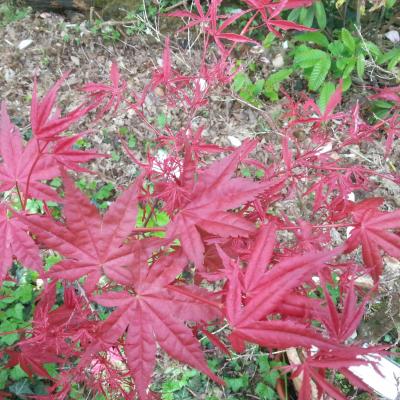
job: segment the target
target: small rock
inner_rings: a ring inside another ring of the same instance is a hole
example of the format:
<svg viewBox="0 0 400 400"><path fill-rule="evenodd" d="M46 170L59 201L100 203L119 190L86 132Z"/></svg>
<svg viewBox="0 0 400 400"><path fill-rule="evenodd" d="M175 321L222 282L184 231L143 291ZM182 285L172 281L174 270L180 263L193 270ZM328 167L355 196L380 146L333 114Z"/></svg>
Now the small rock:
<svg viewBox="0 0 400 400"><path fill-rule="evenodd" d="M80 64L80 61L78 57L74 56L72 56L70 57L72 62L77 66L81 65Z"/></svg>
<svg viewBox="0 0 400 400"><path fill-rule="evenodd" d="M396 43L400 42L400 36L399 32L395 30L392 30L385 33L385 37L391 41L392 43Z"/></svg>
<svg viewBox="0 0 400 400"><path fill-rule="evenodd" d="M87 28L86 23L85 21L83 22L79 25L80 36L82 37L86 35L90 35L91 33L89 29Z"/></svg>
<svg viewBox="0 0 400 400"><path fill-rule="evenodd" d="M23 50L30 46L33 42L33 40L31 39L24 39L26 40L22 40L18 45L18 49L20 50Z"/></svg>
<svg viewBox="0 0 400 400"><path fill-rule="evenodd" d="M281 54L277 54L272 61L273 66L278 69L278 68L282 68L284 65L284 60L282 55Z"/></svg>
<svg viewBox="0 0 400 400"><path fill-rule="evenodd" d="M265 51L264 47L258 45L254 45L256 46L253 46L250 50L251 53L256 54L260 54L264 52Z"/></svg>
<svg viewBox="0 0 400 400"><path fill-rule="evenodd" d="M6 68L5 71L4 77L6 81L7 82L8 82L12 81L15 76L15 72L11 69L10 68Z"/></svg>
<svg viewBox="0 0 400 400"><path fill-rule="evenodd" d="M154 94L159 97L163 97L165 95L164 90L160 87L156 87L154 90Z"/></svg>
<svg viewBox="0 0 400 400"><path fill-rule="evenodd" d="M233 136L228 135L230 136L227 137L232 146L236 147L240 147L242 143L241 144L241 140Z"/></svg>
<svg viewBox="0 0 400 400"><path fill-rule="evenodd" d="M261 56L260 61L265 64L269 64L271 63L269 59L266 57L262 57Z"/></svg>
<svg viewBox="0 0 400 400"><path fill-rule="evenodd" d="M158 86L154 89L154 94L159 97L164 97L165 95L165 93L163 89Z"/></svg>
<svg viewBox="0 0 400 400"><path fill-rule="evenodd" d="M328 142L328 143L321 147L319 151L315 153L318 155L319 155L330 152L332 149L332 142Z"/></svg>

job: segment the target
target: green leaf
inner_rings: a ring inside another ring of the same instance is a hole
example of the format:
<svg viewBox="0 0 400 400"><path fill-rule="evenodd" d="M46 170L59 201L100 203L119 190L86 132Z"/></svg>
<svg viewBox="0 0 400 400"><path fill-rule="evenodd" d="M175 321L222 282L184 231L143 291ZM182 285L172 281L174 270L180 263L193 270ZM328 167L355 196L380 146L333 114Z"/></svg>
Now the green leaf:
<svg viewBox="0 0 400 400"><path fill-rule="evenodd" d="M137 144L137 140L135 135L134 137L133 133L132 135L129 135L128 142L128 147L131 149L135 148ZM163 128L162 126L161 128Z"/></svg>
<svg viewBox="0 0 400 400"><path fill-rule="evenodd" d="M171 393L177 391L178 391L184 387L185 386L185 382L181 380L175 379L170 379L172 380L168 380L162 384L162 392L165 393Z"/></svg>
<svg viewBox="0 0 400 400"><path fill-rule="evenodd" d="M98 201L100 201L108 199L112 196L115 189L114 185L111 183L107 183L97 191L98 192L94 195L94 199Z"/></svg>
<svg viewBox="0 0 400 400"><path fill-rule="evenodd" d="M354 69L356 64L356 60L354 58L350 58L352 59L349 59L347 64L343 71L342 76L342 78L350 77L351 74Z"/></svg>
<svg viewBox="0 0 400 400"><path fill-rule="evenodd" d="M330 59L329 54L321 50L316 49L312 49L304 45L299 46L295 53L294 63L298 65L302 68L310 68L314 66L316 62L317 62L324 58Z"/></svg>
<svg viewBox="0 0 400 400"><path fill-rule="evenodd" d="M336 60L336 67L341 71L345 70L344 69L347 65L349 61L349 58L341 57Z"/></svg>
<svg viewBox="0 0 400 400"><path fill-rule="evenodd" d="M0 338L0 343L2 343L6 345L11 345L15 343L19 338L19 334L15 333L10 333L12 334L1 335ZM15 330L18 329L18 328L17 324L8 320L5 320L0 326L0 333L11 332Z"/></svg>
<svg viewBox="0 0 400 400"><path fill-rule="evenodd" d="M13 317L18 320L23 321L24 319L24 308L23 304L19 303L17 303L13 308Z"/></svg>
<svg viewBox="0 0 400 400"><path fill-rule="evenodd" d="M357 61L357 74L360 79L364 79L363 78L365 71L365 57L361 52L358 54Z"/></svg>
<svg viewBox="0 0 400 400"><path fill-rule="evenodd" d="M255 177L258 179L260 179L264 177L265 175L265 171L261 169L258 169L255 173Z"/></svg>
<svg viewBox="0 0 400 400"><path fill-rule="evenodd" d="M396 59L400 54L400 48L395 48L386 53L383 54L378 58L377 63L381 65L389 62L393 59Z"/></svg>
<svg viewBox="0 0 400 400"><path fill-rule="evenodd" d="M264 86L265 81L264 79L260 79L255 82L253 86L253 94L254 96L258 96L261 92Z"/></svg>
<svg viewBox="0 0 400 400"><path fill-rule="evenodd" d="M319 32L305 32L295 36L295 39L298 40L306 42L311 42L319 45L322 47L328 48L329 46L329 41L325 35L323 33Z"/></svg>
<svg viewBox="0 0 400 400"><path fill-rule="evenodd" d="M356 52L355 51L355 41L352 35L346 28L342 28L341 35L341 39L345 47L352 53Z"/></svg>
<svg viewBox="0 0 400 400"><path fill-rule="evenodd" d="M314 19L314 11L313 7L307 7L309 8L304 7L302 8L301 9L299 19L300 24L304 25L308 27L311 27L312 24Z"/></svg>
<svg viewBox="0 0 400 400"><path fill-rule="evenodd" d="M51 186L55 188L60 188L62 186L62 182L60 178L56 177L58 178L53 178L50 183Z"/></svg>
<svg viewBox="0 0 400 400"><path fill-rule="evenodd" d="M156 212L156 217L157 225L160 226L164 226L168 224L170 219L169 218L168 214L166 212L162 211L163 212Z"/></svg>
<svg viewBox="0 0 400 400"><path fill-rule="evenodd" d="M319 27L323 31L326 27L327 22L325 9L323 3L320 1L318 1L314 3L315 16Z"/></svg>
<svg viewBox="0 0 400 400"><path fill-rule="evenodd" d="M343 55L345 48L342 42L337 40L331 42L328 47L329 50L333 56L338 57Z"/></svg>
<svg viewBox="0 0 400 400"><path fill-rule="evenodd" d="M276 370L272 370L267 374L263 375L263 381L267 384L274 387L276 384L277 380L278 380L280 375L278 371Z"/></svg>
<svg viewBox="0 0 400 400"><path fill-rule="evenodd" d="M294 22L298 20L300 16L300 14L301 8L294 8L296 9L292 9L288 15L287 20L290 21Z"/></svg>
<svg viewBox="0 0 400 400"><path fill-rule="evenodd" d="M276 36L271 32L269 32L265 38L262 43L263 47L267 49L268 48L271 46L276 38Z"/></svg>
<svg viewBox="0 0 400 400"><path fill-rule="evenodd" d="M265 88L263 94L267 97L272 101L278 101L279 99L278 93L274 90L273 89Z"/></svg>
<svg viewBox="0 0 400 400"><path fill-rule="evenodd" d="M241 172L244 177L249 178L251 177L251 172L249 168L245 167L246 168L242 168Z"/></svg>
<svg viewBox="0 0 400 400"><path fill-rule="evenodd" d="M369 41L365 41L364 43L366 48L367 48L368 52L370 52L373 57L378 58L382 55L382 53L378 46L373 43Z"/></svg>
<svg viewBox="0 0 400 400"><path fill-rule="evenodd" d="M249 384L249 379L248 375L245 374L240 377L236 378L225 378L225 382L226 381L228 386L233 392L237 392L239 391L247 388Z"/></svg>
<svg viewBox="0 0 400 400"><path fill-rule="evenodd" d="M375 100L373 103L373 105L379 108L387 109L391 109L393 107L393 103L387 101L381 100Z"/></svg>
<svg viewBox="0 0 400 400"><path fill-rule="evenodd" d="M322 87L320 91L320 94L318 99L317 104L322 114L325 110L330 98L336 89L334 84L331 82L325 82Z"/></svg>
<svg viewBox="0 0 400 400"><path fill-rule="evenodd" d="M45 260L45 264L44 269L47 271L54 265L61 261L62 257L58 254L54 253L47 256L46 256Z"/></svg>
<svg viewBox="0 0 400 400"><path fill-rule="evenodd" d="M315 63L308 80L308 86L310 90L315 91L321 86L325 79L330 69L331 65L331 60L328 55Z"/></svg>
<svg viewBox="0 0 400 400"><path fill-rule="evenodd" d="M269 372L270 370L270 366L269 359L267 355L262 355L258 358L258 362L259 370L260 374L265 374Z"/></svg>
<svg viewBox="0 0 400 400"><path fill-rule="evenodd" d="M6 345L9 346L15 343L19 340L19 334L15 333L13 333L1 337L0 342L1 342Z"/></svg>
<svg viewBox="0 0 400 400"><path fill-rule="evenodd" d="M349 77L345 77L343 80L342 90L345 91L347 91L350 87L352 82L350 77L348 76Z"/></svg>
<svg viewBox="0 0 400 400"><path fill-rule="evenodd" d="M46 370L51 377L56 377L58 375L57 366L55 363L46 363L43 365Z"/></svg>
<svg viewBox="0 0 400 400"><path fill-rule="evenodd" d="M119 133L124 136L127 136L129 132L129 129L126 127L122 127L119 129Z"/></svg>
<svg viewBox="0 0 400 400"><path fill-rule="evenodd" d="M116 151L112 150L111 153L111 159L114 161L118 162L120 160L120 156Z"/></svg>
<svg viewBox="0 0 400 400"><path fill-rule="evenodd" d="M27 378L28 376L25 372L20 366L21 365L15 365L10 371L10 378L15 381L17 381L23 378Z"/></svg>
<svg viewBox="0 0 400 400"><path fill-rule="evenodd" d="M268 76L268 78L265 83L265 84L275 88L277 84L278 85L292 74L293 70L292 68L288 68L286 69L282 69Z"/></svg>
<svg viewBox="0 0 400 400"><path fill-rule="evenodd" d="M1 371L0 369L0 390L4 389L6 385L8 378L8 371L6 369L2 369Z"/></svg>
<svg viewBox="0 0 400 400"><path fill-rule="evenodd" d="M9 387L9 391L17 396L30 395L34 394L34 393L31 388L27 379L23 379L14 383L14 384Z"/></svg>
<svg viewBox="0 0 400 400"><path fill-rule="evenodd" d="M238 92L250 83L252 83L251 82L247 75L243 72L239 72L234 78L232 86L232 89L237 92Z"/></svg>
<svg viewBox="0 0 400 400"><path fill-rule="evenodd" d="M255 392L262 400L273 400L277 399L277 397L276 393L272 388L261 382L260 382L256 385Z"/></svg>
<svg viewBox="0 0 400 400"><path fill-rule="evenodd" d="M157 116L157 124L161 129L164 128L167 122L166 114L162 113Z"/></svg>
<svg viewBox="0 0 400 400"><path fill-rule="evenodd" d="M397 51L393 57L388 64L388 70L390 71L394 70L397 65L400 61L400 49L396 49Z"/></svg>

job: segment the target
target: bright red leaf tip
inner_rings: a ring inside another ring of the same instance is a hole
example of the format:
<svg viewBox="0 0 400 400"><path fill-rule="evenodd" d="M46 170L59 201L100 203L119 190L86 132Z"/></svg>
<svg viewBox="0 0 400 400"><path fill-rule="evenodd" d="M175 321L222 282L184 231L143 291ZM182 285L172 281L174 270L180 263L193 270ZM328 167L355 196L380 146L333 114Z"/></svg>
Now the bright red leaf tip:
<svg viewBox="0 0 400 400"><path fill-rule="evenodd" d="M199 172L197 180L188 196L189 200L173 217L167 231L167 237L171 239L177 238L181 241L183 249L187 257L194 262L198 268L202 268L204 257L204 246L199 229L224 237L247 236L254 231L254 226L250 222L234 213L228 211L254 199L258 195L272 186L274 182L255 182L249 179L231 177L237 168L240 161L246 158L256 145L256 141L247 141L229 156L220 161L215 162L208 168Z"/></svg>
<svg viewBox="0 0 400 400"><path fill-rule="evenodd" d="M68 113L63 117L60 116L58 111L53 112L55 105L57 93L64 82L68 77L69 73L64 73L62 76L44 96L41 100L38 99L37 88L37 80L35 76L32 98L30 118L31 120L32 131L37 139L43 139L49 141L56 140L58 139L58 135L66 130L75 122L84 116L90 109L81 105L76 108L72 111Z"/></svg>
<svg viewBox="0 0 400 400"><path fill-rule="evenodd" d="M132 276L124 278L122 282L129 285L125 291L111 291L91 297L94 301L106 307L118 307L102 325L100 337L101 341L110 345L116 342L127 331L124 346L129 368L135 381L136 388L142 400L148 398L147 388L150 382L156 359L156 343L172 357L191 366L210 376L215 381L222 384L222 380L212 373L205 361L199 344L192 332L183 322L188 321L200 321L220 316L219 309L208 304L210 295L206 290L197 287L185 286L176 286L177 291L171 284L187 265L187 258L180 252L175 252L167 256L163 256L149 268L147 257L139 246L131 265L128 270Z"/></svg>
<svg viewBox="0 0 400 400"><path fill-rule="evenodd" d="M113 108L114 114L123 100L123 97L127 87L126 81L122 80L117 63L113 61L110 70L109 78L112 84L110 85L100 83L90 82L84 85L82 89L84 92L88 93L91 101L89 103L89 109L92 110L98 108L97 119L99 119Z"/></svg>
<svg viewBox="0 0 400 400"><path fill-rule="evenodd" d="M101 275L115 268L128 265L132 257L131 246L123 243L135 227L137 211L137 197L140 184L140 179L130 186L111 206L105 215L101 216L98 209L75 187L71 179L64 173L64 181L66 196L63 203L66 224L62 224L47 216L32 215L20 218L35 234L41 243L60 253L65 259L51 269L50 275L62 279L74 280L87 275L87 291L93 290Z"/></svg>
<svg viewBox="0 0 400 400"><path fill-rule="evenodd" d="M0 235L1 239L0 244L0 283L4 280L11 265L14 257L23 264L24 267L31 268L41 272L42 270L42 261L39 253L39 249L31 237L30 237L26 226L14 216L7 216L8 211L6 206L0 203Z"/></svg>
<svg viewBox="0 0 400 400"><path fill-rule="evenodd" d="M0 126L0 153L2 160L0 167L0 192L4 192L12 189L17 188L22 195L27 195L27 184L29 180L29 194L38 199L58 201L59 197L53 189L38 181L51 179L59 174L59 170L55 162L50 158L46 158L40 157L38 143L34 140L30 140L24 148L21 135L17 127L12 124L8 115L5 103L1 103Z"/></svg>
<svg viewBox="0 0 400 400"><path fill-rule="evenodd" d="M392 229L396 230L400 229L400 210L389 212L383 212L378 210L379 205L383 202L379 199L367 199L353 206L352 214L355 228L351 230L350 238L346 242L347 248L346 252L351 252L361 244L362 248L362 255L364 263L371 271L372 277L376 283L383 272L383 264L380 252L382 250L393 257L400 258L400 235L389 231Z"/></svg>
<svg viewBox="0 0 400 400"><path fill-rule="evenodd" d="M46 156L53 159L61 166L66 169L71 170L78 172L84 172L93 174L93 172L88 169L81 166L79 164L88 162L94 159L101 158L108 158L109 156L105 154L100 154L93 150L77 150L73 147L78 140L85 136L85 132L79 134L68 137L64 137L58 140L54 145L50 152Z"/></svg>

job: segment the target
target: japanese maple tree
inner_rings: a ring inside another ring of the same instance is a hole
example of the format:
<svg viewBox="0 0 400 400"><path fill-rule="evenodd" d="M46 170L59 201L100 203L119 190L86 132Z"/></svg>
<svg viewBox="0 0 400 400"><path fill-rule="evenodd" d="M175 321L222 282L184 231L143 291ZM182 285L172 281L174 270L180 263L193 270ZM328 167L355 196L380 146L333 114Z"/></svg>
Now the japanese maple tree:
<svg viewBox="0 0 400 400"><path fill-rule="evenodd" d="M377 177L399 183L399 176L389 171L374 171L352 157L346 157L352 145L387 137L385 156L389 157L397 135L399 98L396 93L381 88L375 96L396 102L386 123L371 125L360 118L358 103L351 111L340 110L342 91L340 83L323 113L310 98L297 101L286 96L286 114L263 144L249 138L236 148L219 146L205 139L205 127L197 125L196 118L211 100L210 95L217 86L227 84L234 77L231 50L239 44L253 45L248 23L241 32L227 32L235 21L247 14L261 18L263 25L278 35L289 29L307 29L280 18L281 10L311 5L311 1L243 1L247 8L234 15L220 15L220 0L212 0L206 8L196 0L194 12L176 11L169 15L189 20L181 30L200 29L204 37L200 65L188 74L175 67L169 39L165 43L161 66L154 69L148 83L141 88L129 88L116 63L111 63L110 83L89 82L81 89L82 103L63 116L56 106L57 91L69 75L64 75L40 100L35 79L30 116L33 136L25 143L3 101L0 116L0 279L13 279L12 261L37 271L44 284L36 303L31 327L25 330L20 341L4 350L5 366L19 365L30 377L33 373L53 381L45 399L66 399L74 381L109 397L146 400L156 396L150 389L158 347L171 357L197 369L219 384L225 382L208 367L199 339L203 334L222 351L244 351L248 342L272 349L300 348L303 355L301 365L290 366L292 377L303 376L299 399L310 400L312 386L336 399L346 398L331 381L331 371L340 371L353 385L370 390L349 367L372 362L362 356L384 352L382 346L364 346L353 338L364 313L365 305L373 297L385 268L384 254L400 259L400 211L389 208L384 199L371 196ZM76 174L91 170L83 164L105 155L75 148L75 143L90 131L71 134L77 121L85 117L95 122L106 114L133 110L157 143L144 162L121 141L129 158L141 166L141 172L117 197L104 214L75 186ZM163 87L162 105L179 109L179 125L168 124L162 129L155 127L145 100L158 87ZM47 270L43 269L42 256L47 249L56 252L61 260ZM170 222L165 226L147 226L155 210L164 212ZM30 212L29 201L40 200L44 211L38 215ZM357 279L368 276L373 282L367 293ZM58 374L50 377L43 364L56 363ZM56 176L64 183L56 190L47 183ZM58 202L61 214L54 214L46 202ZM328 284L339 289L338 302L329 293ZM298 135L299 129L310 133L305 139ZM240 173L242 166L250 171L247 177Z"/></svg>

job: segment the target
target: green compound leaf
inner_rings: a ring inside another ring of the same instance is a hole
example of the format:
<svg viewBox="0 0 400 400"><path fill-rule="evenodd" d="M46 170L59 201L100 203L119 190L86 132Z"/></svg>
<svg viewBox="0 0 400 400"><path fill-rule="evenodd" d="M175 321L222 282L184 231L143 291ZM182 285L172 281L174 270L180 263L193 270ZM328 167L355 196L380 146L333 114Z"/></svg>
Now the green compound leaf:
<svg viewBox="0 0 400 400"><path fill-rule="evenodd" d="M255 389L255 393L263 400L273 400L277 399L277 397L276 393L272 388L261 382L259 382L256 387Z"/></svg>
<svg viewBox="0 0 400 400"><path fill-rule="evenodd" d="M294 59L295 64L299 65L302 68L310 68L314 66L316 62L320 61L321 59L326 58L330 59L329 55L325 52L321 50L316 49L312 49L302 44L296 51Z"/></svg>
<svg viewBox="0 0 400 400"><path fill-rule="evenodd" d="M305 32L295 36L295 39L301 41L314 43L320 45L321 47L328 48L329 44L329 40L327 38L323 33L319 32Z"/></svg>
<svg viewBox="0 0 400 400"><path fill-rule="evenodd" d="M355 51L355 41L352 35L346 28L342 28L341 35L341 39L345 47L352 53L356 52Z"/></svg>
<svg viewBox="0 0 400 400"><path fill-rule="evenodd" d="M320 1L318 1L314 3L315 16L319 27L322 31L323 30L326 28L327 21L325 9L323 3Z"/></svg>
<svg viewBox="0 0 400 400"><path fill-rule="evenodd" d="M309 77L308 85L309 89L313 91L317 91L324 81L330 69L331 65L331 59L327 56L326 56L317 61L314 66Z"/></svg>
<svg viewBox="0 0 400 400"><path fill-rule="evenodd" d="M365 71L365 56L361 53L359 53L357 59L356 67L357 69L357 74L360 79L364 79L363 78Z"/></svg>
<svg viewBox="0 0 400 400"><path fill-rule="evenodd" d="M335 85L331 82L325 82L322 87L320 93L320 95L318 99L317 104L322 114L325 110L330 98L335 91L336 90Z"/></svg>
<svg viewBox="0 0 400 400"><path fill-rule="evenodd" d="M292 68L286 68L288 69L283 69L271 74L268 78L265 83L265 87L270 87L275 89L275 90L279 89L276 86L286 79L292 74L293 70Z"/></svg>

